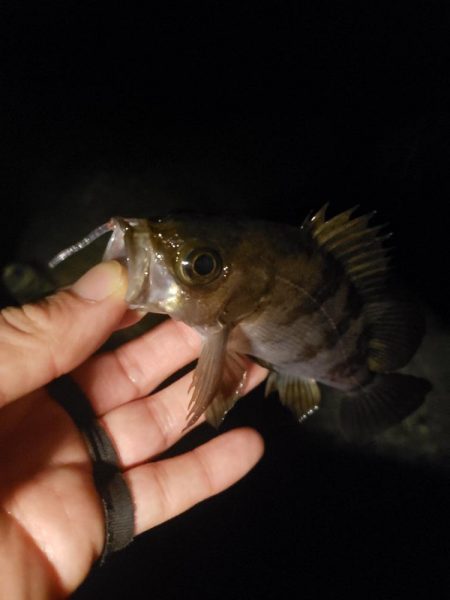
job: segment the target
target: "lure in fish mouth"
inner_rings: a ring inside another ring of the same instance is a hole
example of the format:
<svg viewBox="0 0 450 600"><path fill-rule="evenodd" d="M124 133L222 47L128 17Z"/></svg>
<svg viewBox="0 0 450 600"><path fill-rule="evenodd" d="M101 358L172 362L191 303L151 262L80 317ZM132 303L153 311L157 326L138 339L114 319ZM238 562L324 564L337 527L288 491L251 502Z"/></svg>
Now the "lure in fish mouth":
<svg viewBox="0 0 450 600"><path fill-rule="evenodd" d="M114 218L56 256L49 264L53 267L104 234L111 233L103 259L120 261L127 267L129 283L126 298L130 308L166 314L195 328L203 337L203 345L193 379L193 389L187 421L189 427L206 411L206 419L217 427L240 396L246 372L247 356L270 369L265 392L277 391L282 403L289 407L300 420L315 410L320 402L320 385L326 385L346 393L340 412L340 425L349 439L363 441L404 419L421 405L431 387L427 380L394 372L408 363L421 341L424 331L424 317L411 301L392 292L387 284L389 265L381 228L368 226L372 215L353 217L354 208L326 220L326 206L297 227L269 222L209 217L164 219Z"/></svg>

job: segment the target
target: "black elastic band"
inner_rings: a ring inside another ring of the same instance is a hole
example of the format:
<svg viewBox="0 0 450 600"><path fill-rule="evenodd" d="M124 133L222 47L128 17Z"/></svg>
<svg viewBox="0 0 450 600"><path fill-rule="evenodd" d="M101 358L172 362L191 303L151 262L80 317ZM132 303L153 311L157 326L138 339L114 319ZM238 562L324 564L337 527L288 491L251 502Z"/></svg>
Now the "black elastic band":
<svg viewBox="0 0 450 600"><path fill-rule="evenodd" d="M100 562L102 565L108 555L127 546L132 541L134 534L134 506L131 494L118 466L118 458L115 450L105 431L98 422L88 400L72 379L66 375L51 382L47 387L51 395L69 414L85 438L93 464L93 474L96 487L102 500L105 518L105 542Z"/></svg>

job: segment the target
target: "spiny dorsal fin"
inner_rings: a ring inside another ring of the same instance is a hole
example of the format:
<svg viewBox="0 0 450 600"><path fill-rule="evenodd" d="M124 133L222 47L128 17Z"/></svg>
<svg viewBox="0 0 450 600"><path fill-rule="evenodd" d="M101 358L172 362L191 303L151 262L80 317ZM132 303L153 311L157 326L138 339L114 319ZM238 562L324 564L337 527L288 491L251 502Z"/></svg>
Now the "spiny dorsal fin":
<svg viewBox="0 0 450 600"><path fill-rule="evenodd" d="M324 205L317 213L305 220L302 227L323 250L331 255L342 264L349 278L364 298L369 301L374 300L384 291L386 276L389 269L389 264L388 250L383 247L383 243L390 235L382 236L378 235L383 226L369 227L369 222L375 213L352 218L353 214L357 207L352 208L335 216L329 220L325 219L326 210L328 205Z"/></svg>

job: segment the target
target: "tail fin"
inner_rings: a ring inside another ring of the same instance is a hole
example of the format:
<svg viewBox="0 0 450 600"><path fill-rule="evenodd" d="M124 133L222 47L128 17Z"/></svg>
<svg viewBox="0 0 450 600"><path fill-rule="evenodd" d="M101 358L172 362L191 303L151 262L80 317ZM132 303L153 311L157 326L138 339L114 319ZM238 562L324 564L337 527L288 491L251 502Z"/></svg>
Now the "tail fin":
<svg viewBox="0 0 450 600"><path fill-rule="evenodd" d="M349 440L362 443L369 440L373 436L392 426L396 425L420 407L431 388L430 384L427 380L408 375L394 373L376 375L369 385L350 395L343 400L340 413L340 422L343 433Z"/></svg>

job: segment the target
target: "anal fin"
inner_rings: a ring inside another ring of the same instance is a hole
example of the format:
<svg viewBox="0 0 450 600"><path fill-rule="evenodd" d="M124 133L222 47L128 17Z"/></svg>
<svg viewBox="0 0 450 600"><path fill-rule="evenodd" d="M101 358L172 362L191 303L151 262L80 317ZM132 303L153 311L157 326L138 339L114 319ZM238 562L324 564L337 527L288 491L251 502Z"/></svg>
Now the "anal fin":
<svg viewBox="0 0 450 600"><path fill-rule="evenodd" d="M409 375L393 373L395 374L376 375L371 383L343 399L340 414L340 424L345 437L352 441L360 443L368 441L375 435L400 422L420 407L431 388L430 384L427 380Z"/></svg>
<svg viewBox="0 0 450 600"><path fill-rule="evenodd" d="M315 380L311 379L303 379L287 375L282 375L272 371L267 378L265 394L267 396L274 391L278 391L279 396L281 403L291 410L301 422L318 408L321 396L319 387Z"/></svg>

